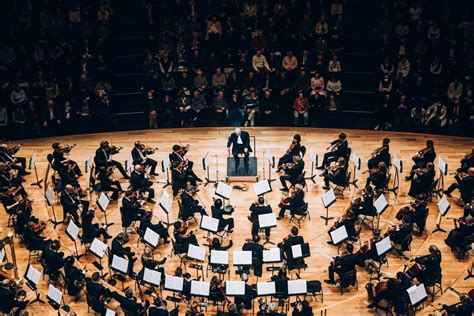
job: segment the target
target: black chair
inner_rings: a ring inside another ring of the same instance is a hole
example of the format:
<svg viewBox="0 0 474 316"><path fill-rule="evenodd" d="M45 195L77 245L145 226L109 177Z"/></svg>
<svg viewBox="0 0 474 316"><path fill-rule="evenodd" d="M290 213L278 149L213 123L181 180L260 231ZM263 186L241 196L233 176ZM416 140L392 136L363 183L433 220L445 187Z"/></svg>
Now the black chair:
<svg viewBox="0 0 474 316"><path fill-rule="evenodd" d="M352 286L356 288L356 290L358 290L357 271L356 269L343 273L345 274L341 277L338 282L340 288L341 294L342 296L343 294L344 289L350 288L350 286Z"/></svg>
<svg viewBox="0 0 474 316"><path fill-rule="evenodd" d="M442 277L440 277L435 280L430 280L425 286L431 297L432 302L434 302L435 297L439 292L442 296L443 292L442 283Z"/></svg>
<svg viewBox="0 0 474 316"><path fill-rule="evenodd" d="M291 214L289 221L290 225L294 219L297 223L299 228L301 227L301 223L307 216L309 220L311 220L308 207L308 202L306 202L298 211L299 214Z"/></svg>
<svg viewBox="0 0 474 316"><path fill-rule="evenodd" d="M307 150L305 146L301 146L300 153L302 158L304 157Z"/></svg>
<svg viewBox="0 0 474 316"><path fill-rule="evenodd" d="M135 226L135 222L139 220L133 221L132 221L127 218L123 215L123 207L120 207L121 223L124 233L131 232L137 232L137 227Z"/></svg>
<svg viewBox="0 0 474 316"><path fill-rule="evenodd" d="M348 172L347 175L345 182L341 185L337 184L335 184L334 191L334 193L340 196L341 196L342 200L344 197L344 192L349 186L349 184L352 172Z"/></svg>
<svg viewBox="0 0 474 316"><path fill-rule="evenodd" d="M324 300L323 289L319 280L310 280L312 281L307 281L307 294L312 296L313 297L321 296L321 303L324 303ZM306 296L305 294L305 298L306 300Z"/></svg>

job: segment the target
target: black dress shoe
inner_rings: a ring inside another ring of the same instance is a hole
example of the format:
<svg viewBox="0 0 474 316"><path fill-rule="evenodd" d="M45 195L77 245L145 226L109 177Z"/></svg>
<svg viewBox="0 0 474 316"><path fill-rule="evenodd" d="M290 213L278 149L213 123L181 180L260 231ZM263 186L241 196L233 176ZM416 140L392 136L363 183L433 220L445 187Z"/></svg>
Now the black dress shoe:
<svg viewBox="0 0 474 316"><path fill-rule="evenodd" d="M149 174L152 176L158 176L159 174L155 172Z"/></svg>
<svg viewBox="0 0 474 316"><path fill-rule="evenodd" d="M326 186L323 186L322 189L326 190L330 190L330 188Z"/></svg>
<svg viewBox="0 0 474 316"><path fill-rule="evenodd" d="M315 169L319 170L323 170L326 168L323 166L318 166L320 167L316 167Z"/></svg>
<svg viewBox="0 0 474 316"><path fill-rule="evenodd" d="M335 284L335 281L327 279L328 280L324 280L325 283L330 284Z"/></svg>
<svg viewBox="0 0 474 316"><path fill-rule="evenodd" d="M154 199L150 198L148 198L147 201L149 203L155 204L156 202Z"/></svg>
<svg viewBox="0 0 474 316"><path fill-rule="evenodd" d="M289 189L281 188L280 191L285 192L289 192Z"/></svg>

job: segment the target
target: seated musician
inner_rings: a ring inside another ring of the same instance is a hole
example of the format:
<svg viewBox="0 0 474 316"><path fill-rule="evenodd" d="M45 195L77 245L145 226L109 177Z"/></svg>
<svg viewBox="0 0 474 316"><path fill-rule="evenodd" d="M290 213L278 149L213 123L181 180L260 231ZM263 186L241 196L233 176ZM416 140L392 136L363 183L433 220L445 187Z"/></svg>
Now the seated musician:
<svg viewBox="0 0 474 316"><path fill-rule="evenodd" d="M195 178L191 175L190 175L185 163L186 162L180 162L176 164L172 164L172 168L171 172L172 178L172 182L173 196L175 197L179 194L180 190L185 191L188 186L195 187L197 186L197 182Z"/></svg>
<svg viewBox="0 0 474 316"><path fill-rule="evenodd" d="M234 211L233 207L231 207L229 211L225 210L223 206L222 200L218 198L219 199L214 199L214 204L215 205L211 206L212 217L219 220L219 222L218 231L222 231L226 229L227 231L232 232L234 228L234 220L232 217L226 218L223 216L231 216Z"/></svg>
<svg viewBox="0 0 474 316"><path fill-rule="evenodd" d="M474 167L474 148L472 148L471 153L468 154L463 157L460 162L461 164L460 169L459 167L456 171L459 173L465 173L470 169L468 168Z"/></svg>
<svg viewBox="0 0 474 316"><path fill-rule="evenodd" d="M414 177L415 173L415 170L426 167L428 163L433 163L436 157L436 154L433 141L431 140L427 140L426 143L426 147L418 152L415 156L412 157L413 162L414 160L414 165L413 165L411 170L410 175L405 178L406 180L410 180Z"/></svg>
<svg viewBox="0 0 474 316"><path fill-rule="evenodd" d="M214 237L211 241L209 245L209 264L212 268L213 273L214 272L221 273L225 273L229 267L227 266L229 265L214 264L210 262L211 255L211 251L214 250L221 251L225 251L229 249L233 246L233 242L230 238L227 243L227 244L224 245L217 237Z"/></svg>
<svg viewBox="0 0 474 316"><path fill-rule="evenodd" d="M461 194L461 198L464 204L468 204L472 201L474 189L474 167L470 167L467 171L467 173L462 173L455 176L457 182L450 185L447 190L443 191L446 195L450 196L454 190L459 189Z"/></svg>
<svg viewBox="0 0 474 316"><path fill-rule="evenodd" d="M111 199L113 201L117 201L119 197L119 194L123 192L120 182L118 180L114 180L110 178L112 176L113 172L113 167L99 167L98 169L98 173L97 177L100 182L100 189L103 191L108 192L112 192Z"/></svg>
<svg viewBox="0 0 474 316"><path fill-rule="evenodd" d="M156 203L154 199L155 194L155 190L152 188L153 182L150 181L146 178L145 173L145 167L141 165L135 165L134 170L131 174L130 180L131 186L132 189L141 193L147 192L148 194L147 198L147 202L152 203Z"/></svg>
<svg viewBox="0 0 474 316"><path fill-rule="evenodd" d="M190 229L188 233L188 227L185 222L177 221L174 224L174 230L173 235L176 242L177 249L174 249L179 253L187 253L190 244L194 245L199 246L197 239L192 230L191 231Z"/></svg>
<svg viewBox="0 0 474 316"><path fill-rule="evenodd" d="M349 209L346 214L345 214L337 219L331 228L328 232L328 234L332 231L342 226L345 226L347 231L348 239L355 240L357 236L356 237L357 233L356 229L355 224L358 218L356 214L350 209ZM333 244L331 240L328 240L327 243L332 245Z"/></svg>
<svg viewBox="0 0 474 316"><path fill-rule="evenodd" d="M463 294L460 296L460 300L458 303L450 305L442 304L442 308L448 315L463 316L471 316L474 309L474 301L471 294L473 290L471 289L469 293L470 294Z"/></svg>
<svg viewBox="0 0 474 316"><path fill-rule="evenodd" d="M32 250L39 250L44 251L49 248L52 241L47 237L43 237L41 234L42 230L38 229L39 225L32 220L30 220L27 224L24 232L22 236L23 241L25 244L27 249L31 251Z"/></svg>
<svg viewBox="0 0 474 316"><path fill-rule="evenodd" d="M8 188L17 187L21 187L23 182L25 181L21 176L17 175L16 176L14 172L12 172L8 165L2 162L0 162L0 188L1 192L5 191Z"/></svg>
<svg viewBox="0 0 474 316"><path fill-rule="evenodd" d="M474 218L474 203L469 203L464 206L463 217L467 217Z"/></svg>
<svg viewBox="0 0 474 316"><path fill-rule="evenodd" d="M284 305L284 301L288 296L288 279L289 281L288 273L288 269L286 265L282 265L278 271L277 275L272 275L271 280L271 281L275 282L276 293L275 297L279 298L279 305L282 306Z"/></svg>
<svg viewBox="0 0 474 316"><path fill-rule="evenodd" d="M161 260L159 261L154 259L153 251L150 247L146 246L144 250L141 258L142 268L138 275L142 279L144 274L144 270L145 268L158 271L161 272L161 276L164 281L165 278L165 272L163 267L159 267L162 265L167 262L167 257L165 257Z"/></svg>
<svg viewBox="0 0 474 316"><path fill-rule="evenodd" d="M179 265L175 270L174 276L178 277L182 277L184 279L183 284L183 290L179 293L182 295L183 295L186 300L190 300L192 298L190 293L191 287L191 276L188 272L184 272L182 268Z"/></svg>
<svg viewBox="0 0 474 316"><path fill-rule="evenodd" d="M416 169L414 172L415 176L412 179L410 187L408 194L413 197L421 193L428 193L434 180L435 174L434 166L432 162L429 162L425 168Z"/></svg>
<svg viewBox="0 0 474 316"><path fill-rule="evenodd" d="M299 184L296 184L292 193L285 199L279 204L280 208L279 214L277 218L279 220L283 219L285 215L286 210L290 210L290 215L302 215L303 209L305 205L304 197L305 195L303 185Z"/></svg>
<svg viewBox="0 0 474 316"><path fill-rule="evenodd" d="M370 186L366 186L363 191L363 195L362 196L358 201L359 203L354 202L356 209L352 208L355 213L357 216L360 214L368 216L374 216L378 213L377 212L376 208L373 206L374 196L373 188Z"/></svg>
<svg viewBox="0 0 474 316"><path fill-rule="evenodd" d="M294 310L293 308L292 316L299 316L314 315L312 307L311 307L309 302L305 299L304 301L298 302L294 305Z"/></svg>
<svg viewBox="0 0 474 316"><path fill-rule="evenodd" d="M41 258L47 268L46 274L49 275L50 279L57 282L61 269L64 268L65 263L64 254L63 252L59 252L60 246L60 241L56 240L51 242L48 248L43 251Z"/></svg>
<svg viewBox="0 0 474 316"><path fill-rule="evenodd" d="M190 160L186 157L186 153L187 154L189 149L189 145L185 146L181 146L176 144L172 146L172 152L169 156L171 164L175 166L181 163L183 163L186 168L187 172L187 173L193 180L198 182L202 182L202 179L197 176L194 172L193 170L194 162Z"/></svg>
<svg viewBox="0 0 474 316"><path fill-rule="evenodd" d="M21 193L22 187L16 188L17 187L13 187L9 188L6 188L5 191L0 194L0 199L5 210L7 214L16 214L20 208L21 209L22 209L26 207L28 203L27 204L28 200L21 196Z"/></svg>
<svg viewBox="0 0 474 316"><path fill-rule="evenodd" d="M225 292L222 279L221 281L218 276L214 275L211 279L210 281L209 300L211 301L218 302L222 302L226 299L225 294Z"/></svg>
<svg viewBox="0 0 474 316"><path fill-rule="evenodd" d="M286 237L277 245L283 252L284 257L287 262L287 265L290 270L297 266L301 266L305 264L303 257L297 258L292 258L292 249L291 249L293 245L304 245L304 239L302 236L298 236L299 232L297 227L293 226L290 231L290 234Z"/></svg>
<svg viewBox="0 0 474 316"><path fill-rule="evenodd" d="M456 251L458 253L464 253L468 248L473 241L474 243L474 218L468 216L462 217L454 221L455 227L449 233L447 237L444 241L450 247L452 251Z"/></svg>
<svg viewBox="0 0 474 316"><path fill-rule="evenodd" d="M67 290L67 292L70 296L74 296L76 297L80 295L84 286L84 278L85 276L83 272L75 266L74 267L75 260L73 256L68 256L65 262L64 269L66 282L65 286Z"/></svg>
<svg viewBox="0 0 474 316"><path fill-rule="evenodd" d="M148 155L153 154L156 150L156 148L152 149L153 148L146 148L144 144L139 141L135 141L134 147L131 152L133 163L135 166L140 165L145 167L146 168L150 167L150 175L153 176L157 176L158 174L156 173L157 161L149 157L148 156Z"/></svg>
<svg viewBox="0 0 474 316"><path fill-rule="evenodd" d="M253 287L247 283L248 281L248 274L243 272L240 276L241 282L242 280L245 284L245 295L243 296L235 296L234 302L238 311L242 309L248 309L248 310L252 309L252 304L255 297L255 292Z"/></svg>
<svg viewBox="0 0 474 316"><path fill-rule="evenodd" d="M143 300L139 303L131 288L127 288L125 291L125 296L118 294L114 297L120 304L120 306L125 315L131 315L142 316L146 315L146 311L150 304L148 300Z"/></svg>
<svg viewBox="0 0 474 316"><path fill-rule="evenodd" d="M242 132L240 128L236 128L233 133L229 136L227 144L227 148L230 149L232 144L232 154L234 158L235 168L235 172L237 173L240 163L239 154L244 154L244 165L246 173L248 173L249 167L249 155L252 150L250 143L250 137L248 132L243 131Z"/></svg>
<svg viewBox="0 0 474 316"><path fill-rule="evenodd" d="M113 159L113 155L118 153L122 148L114 146L110 146L108 141L102 141L99 148L95 151L94 162L97 169L101 168L116 167L125 179L129 179L129 177L123 166L120 162Z"/></svg>
<svg viewBox="0 0 474 316"><path fill-rule="evenodd" d="M101 314L101 315L105 315L107 308L105 302L107 299L115 297L115 292L110 291L108 288L100 284L100 276L99 272L95 272L91 274L91 278L86 278L86 287L87 303L90 308L94 311Z"/></svg>
<svg viewBox="0 0 474 316"><path fill-rule="evenodd" d="M344 158L340 157L337 161L337 164L328 168L322 175L324 177L324 181L325 185L322 187L325 191L330 189L329 184L331 182L337 185L343 186L347 185L347 169L348 167Z"/></svg>
<svg viewBox="0 0 474 316"><path fill-rule="evenodd" d="M341 280L345 280L345 273L355 270L355 266L358 262L358 258L353 252L353 244L347 244L346 248L346 252L341 255L336 257L330 265L328 269L328 279L324 280L327 284L336 284L334 277L334 273L338 274Z"/></svg>
<svg viewBox="0 0 474 316"><path fill-rule="evenodd" d="M252 237L257 236L258 236L259 226L260 228L259 219L259 215L268 214L273 212L271 206L269 205L265 205L265 199L263 196L259 196L257 202L252 204L249 209L251 213L248 217L248 219L252 222L252 226L251 231ZM270 227L266 227L265 230L265 235L267 240L269 240L270 236Z"/></svg>
<svg viewBox="0 0 474 316"><path fill-rule="evenodd" d="M207 215L204 207L198 204L200 202L192 197L196 193L196 189L194 187L188 186L185 191L182 191L181 196L181 203L182 207L180 217L181 220L186 221L196 213L200 213L202 215Z"/></svg>
<svg viewBox="0 0 474 316"><path fill-rule="evenodd" d="M380 263L381 261L385 262L385 259L380 257L378 254L375 244L381 240L383 239L380 235L380 230L374 229L372 233L373 233L373 235L371 239L366 241L364 244L362 244L359 250L356 254L358 257L357 264L361 266L365 266L365 261L368 260L372 260Z"/></svg>
<svg viewBox="0 0 474 316"><path fill-rule="evenodd" d="M426 285L430 285L441 280L442 273L441 272L441 263L442 257L441 252L436 245L429 245L429 254L424 256L418 257L414 257L412 260L422 266L423 270L417 273L416 277L419 282Z"/></svg>
<svg viewBox="0 0 474 316"><path fill-rule="evenodd" d="M331 162L336 161L341 157L347 159L349 154L347 136L345 133L340 133L338 139L331 142L328 148L329 152L325 153L324 156L323 161L321 166L316 168L320 170L323 170L329 166Z"/></svg>
<svg viewBox="0 0 474 316"><path fill-rule="evenodd" d="M20 315L23 310L25 309L29 302L28 300L24 301L19 301L16 295L17 292L11 281L7 278L2 281L0 289L0 301L2 302L0 305L0 311L6 315ZM14 313L11 312L16 308Z"/></svg>
<svg viewBox="0 0 474 316"><path fill-rule="evenodd" d="M413 224L409 216L404 216L402 219L402 224L400 225L392 226L388 231L385 236L390 235L390 239L395 245L399 247L402 252L408 250L412 240Z"/></svg>
<svg viewBox="0 0 474 316"><path fill-rule="evenodd" d="M23 176L31 174L31 172L26 171L26 157L19 157L15 155L20 149L21 145L17 145L10 148L5 144L0 144L0 161L7 164L11 163L11 168L18 171L18 176Z"/></svg>
<svg viewBox="0 0 474 316"><path fill-rule="evenodd" d="M86 212L89 208L89 202L85 200L80 199L78 189L73 187L72 185L68 184L61 193L60 198L60 202L63 207L63 214L64 218L68 213L73 217L76 224L80 225L79 216L79 211Z"/></svg>
<svg viewBox="0 0 474 316"><path fill-rule="evenodd" d="M30 207L20 207L16 209L16 219L13 224L14 230L16 234L21 235L25 232L27 224L30 220L31 219L36 219L36 218L32 216L32 211Z"/></svg>
<svg viewBox="0 0 474 316"><path fill-rule="evenodd" d="M279 159L277 166L277 172L281 170L282 169L282 165L293 162L293 157L296 156L300 156L301 154L301 147L302 149L301 142L301 138L300 134L295 134L289 148L288 149L285 154L281 157Z"/></svg>
<svg viewBox="0 0 474 316"><path fill-rule="evenodd" d="M254 271L255 276L260 277L262 276L263 253L264 247L259 242L260 239L258 235L254 235L253 234L252 239L247 239L245 243L243 244L242 249L244 251L251 251L252 253L252 267Z"/></svg>
<svg viewBox="0 0 474 316"><path fill-rule="evenodd" d="M162 299L158 296L155 296L154 299L153 304L148 310L148 316L177 316L178 314L178 307L177 307L170 311L169 310L167 306L167 301Z"/></svg>
<svg viewBox="0 0 474 316"><path fill-rule="evenodd" d="M120 209L121 214L123 223L122 224L123 227L127 227L131 225L132 222L139 221L141 220L145 213L145 211L142 207L142 203L140 202L139 195L136 191L128 190L122 199L122 206Z"/></svg>
<svg viewBox="0 0 474 316"><path fill-rule="evenodd" d="M376 190L382 190L385 186L387 182L387 170L385 162L381 161L380 161L377 166L369 170L369 175L367 179L366 186L374 185L375 189Z"/></svg>
<svg viewBox="0 0 474 316"><path fill-rule="evenodd" d="M285 173L279 177L283 188L279 189L284 192L289 192L287 182L288 180L291 184L293 186L297 184L304 170L305 165L300 155L295 155L297 156L293 156L292 162L287 164L282 165L281 170Z"/></svg>
<svg viewBox="0 0 474 316"><path fill-rule="evenodd" d="M69 162L73 164L74 164L74 171L78 176L82 176L82 173L79 167L76 162L63 155L68 154L69 154L73 147L76 146L63 145L59 143L53 143L52 145L53 151L52 155L53 157L53 161L52 165L53 169L59 172L61 169L63 164Z"/></svg>
<svg viewBox="0 0 474 316"><path fill-rule="evenodd" d="M121 232L112 240L109 258L109 264L111 264L114 255L128 260L128 268L127 272L130 277L134 277L135 275L133 270L134 262L136 261L135 252L131 251L131 247L123 247L129 240L127 234Z"/></svg>
<svg viewBox="0 0 474 316"><path fill-rule="evenodd" d="M368 168L369 170L374 168L378 166L380 162L384 162L386 166L389 166L391 161L390 153L389 148L390 139L388 138L384 138L382 143L382 147L381 147L377 149L372 153L372 157L368 160Z"/></svg>
<svg viewBox="0 0 474 316"><path fill-rule="evenodd" d="M108 234L104 226L100 227L100 225L92 222L95 217L95 210L89 210L83 213L82 220L82 243L91 243L94 238L98 238L102 236L105 239L109 239L113 237Z"/></svg>
<svg viewBox="0 0 474 316"><path fill-rule="evenodd" d="M73 186L74 187L80 187L78 180L80 176L79 175L75 173L75 162L69 161L67 161L61 165L61 167L58 172L61 180L61 186L64 187L64 186L69 184Z"/></svg>
<svg viewBox="0 0 474 316"><path fill-rule="evenodd" d="M157 233L160 237L164 239L164 243L167 244L170 242L169 239L169 235L168 231L164 226L161 221L157 224L152 224L153 212L151 211L146 211L140 221L140 223L139 230L142 238L145 233L147 228L148 228Z"/></svg>
<svg viewBox="0 0 474 316"><path fill-rule="evenodd" d="M389 278L385 280L379 282L376 287L375 295L371 304L368 305L368 308L378 307L380 302L385 299L391 303L394 307L397 315L406 314L406 306L408 305L409 301L408 295L406 291L411 285L411 279L402 272L397 272L396 278Z"/></svg>
<svg viewBox="0 0 474 316"><path fill-rule="evenodd" d="M428 202L426 198L426 195L422 194L418 194L414 202L400 209L396 216L397 220L402 220L403 216L409 216L411 221L416 224L418 228L421 235L424 230L426 223L427 215L429 211L427 207Z"/></svg>

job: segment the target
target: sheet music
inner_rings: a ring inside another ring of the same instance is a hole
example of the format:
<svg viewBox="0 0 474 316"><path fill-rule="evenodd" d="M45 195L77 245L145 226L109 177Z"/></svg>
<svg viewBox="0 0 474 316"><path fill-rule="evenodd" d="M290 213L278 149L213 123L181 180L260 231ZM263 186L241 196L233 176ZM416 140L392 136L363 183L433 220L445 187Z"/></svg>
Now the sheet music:
<svg viewBox="0 0 474 316"><path fill-rule="evenodd" d="M146 268L144 268L143 280L151 284L158 286L160 285L161 277L161 273L158 271Z"/></svg>
<svg viewBox="0 0 474 316"><path fill-rule="evenodd" d="M53 285L49 284L47 296L49 298L53 301L59 305L61 305L62 297L62 291L54 287Z"/></svg>
<svg viewBox="0 0 474 316"><path fill-rule="evenodd" d="M272 189L269 181L267 180L269 179L264 179L253 184L253 189L257 197L258 196L265 194L266 194L272 191Z"/></svg>
<svg viewBox="0 0 474 316"><path fill-rule="evenodd" d="M390 250L392 247L390 240L390 236L388 236L377 242L375 244L378 256L381 256Z"/></svg>
<svg viewBox="0 0 474 316"><path fill-rule="evenodd" d="M245 282L243 281L226 281L225 284L226 295L242 296L245 295Z"/></svg>
<svg viewBox="0 0 474 316"><path fill-rule="evenodd" d="M171 212L172 208L172 203L173 201L169 194L166 190L163 190L162 193L159 203L160 206L166 214L169 214Z"/></svg>
<svg viewBox="0 0 474 316"><path fill-rule="evenodd" d="M85 172L87 173L89 172L92 165L92 160L93 160L92 156L88 156L90 157L85 161Z"/></svg>
<svg viewBox="0 0 474 316"><path fill-rule="evenodd" d="M113 257L111 267L123 273L127 273L129 261L127 259L120 257L116 255L113 255Z"/></svg>
<svg viewBox="0 0 474 316"><path fill-rule="evenodd" d="M102 192L99 197L97 201L97 203L102 211L106 211L108 206L110 203L110 201L104 192Z"/></svg>
<svg viewBox="0 0 474 316"><path fill-rule="evenodd" d="M165 289L167 289L173 291L177 291L179 292L183 290L184 278L175 276L165 275L165 286L164 284Z"/></svg>
<svg viewBox="0 0 474 316"><path fill-rule="evenodd" d="M443 196L438 203L438 208L442 216L446 215L446 214L450 208L450 205L446 197L446 195L443 195Z"/></svg>
<svg viewBox="0 0 474 316"><path fill-rule="evenodd" d="M296 280L288 280L288 294L291 295L306 294L307 292L307 282L306 280L298 279Z"/></svg>
<svg viewBox="0 0 474 316"><path fill-rule="evenodd" d="M299 258L303 256L302 251L301 244L296 244L298 245L292 245L291 248L292 256L295 260L295 258Z"/></svg>
<svg viewBox="0 0 474 316"><path fill-rule="evenodd" d="M108 308L106 310L105 316L115 316L116 314L116 312Z"/></svg>
<svg viewBox="0 0 474 316"><path fill-rule="evenodd" d="M41 278L41 274L40 271L33 267L34 266L29 265L28 268L26 275L26 279L27 279L36 286L39 282Z"/></svg>
<svg viewBox="0 0 474 316"><path fill-rule="evenodd" d="M394 165L398 170L399 172L403 172L403 168L402 161L400 158L396 157L394 159Z"/></svg>
<svg viewBox="0 0 474 316"><path fill-rule="evenodd" d="M252 265L252 251L234 251L233 254L233 264L237 266L244 265Z"/></svg>
<svg viewBox="0 0 474 316"><path fill-rule="evenodd" d="M315 151L311 151L310 154L310 159L316 166L318 162L318 157Z"/></svg>
<svg viewBox="0 0 474 316"><path fill-rule="evenodd" d="M276 287L275 282L271 281L273 282L257 282L257 295L274 295L276 292Z"/></svg>
<svg viewBox="0 0 474 316"><path fill-rule="evenodd" d="M219 220L206 215L202 215L201 219L201 223L200 228L211 232L217 232L218 230Z"/></svg>
<svg viewBox="0 0 474 316"><path fill-rule="evenodd" d="M29 164L29 168L31 171L32 167L33 169L36 161L36 153L33 153L32 157L30 159Z"/></svg>
<svg viewBox="0 0 474 316"><path fill-rule="evenodd" d="M206 281L203 281L191 280L191 288L190 292L193 296L194 295L206 297L210 296L209 295L210 289L210 282Z"/></svg>
<svg viewBox="0 0 474 316"><path fill-rule="evenodd" d="M330 189L330 190L321 196L321 199L324 207L327 208L331 206L336 200L336 197L333 189Z"/></svg>
<svg viewBox="0 0 474 316"><path fill-rule="evenodd" d="M53 194L49 186L46 186L45 195L45 197L49 206L53 205L54 199Z"/></svg>
<svg viewBox="0 0 474 316"><path fill-rule="evenodd" d="M125 167L126 171L130 172L132 168L133 164L133 158L131 154L130 154L126 160L125 163Z"/></svg>
<svg viewBox="0 0 474 316"><path fill-rule="evenodd" d="M162 171L164 174L169 167L170 165L170 160L169 155L166 155L164 159L162 161Z"/></svg>
<svg viewBox="0 0 474 316"><path fill-rule="evenodd" d="M228 265L229 259L229 253L228 251L216 250L211 250L211 254L210 261L211 264L215 264Z"/></svg>
<svg viewBox="0 0 474 316"><path fill-rule="evenodd" d="M415 305L423 300L427 297L427 295L425 287L423 283L420 283L422 284L412 286L406 290L409 296L411 304Z"/></svg>
<svg viewBox="0 0 474 316"><path fill-rule="evenodd" d="M273 167L274 167L274 156L270 150L268 153L267 151L266 158L267 162Z"/></svg>
<svg viewBox="0 0 474 316"><path fill-rule="evenodd" d="M353 152L352 155L352 161L354 165L357 170L360 170L361 160L361 159L358 155Z"/></svg>
<svg viewBox="0 0 474 316"><path fill-rule="evenodd" d="M277 225L276 215L273 213L270 213L266 214L261 214L258 216L259 224L260 228L274 227L278 226Z"/></svg>
<svg viewBox="0 0 474 316"><path fill-rule="evenodd" d="M206 155L204 156L202 160L203 164L203 169L206 170L207 170L210 164L210 151L207 151Z"/></svg>
<svg viewBox="0 0 474 316"><path fill-rule="evenodd" d="M5 250L3 247L0 251L0 262L3 262L5 257Z"/></svg>
<svg viewBox="0 0 474 316"><path fill-rule="evenodd" d="M217 184L216 191L215 189L215 194L225 199L229 200L231 196L232 191L232 187L228 185L221 181L220 180Z"/></svg>
<svg viewBox="0 0 474 316"><path fill-rule="evenodd" d="M373 205L375 208L378 214L380 215L385 211L388 206L388 203L383 193L373 202Z"/></svg>
<svg viewBox="0 0 474 316"><path fill-rule="evenodd" d="M201 247L191 244L189 244L187 256L190 258L203 262L204 260L205 262L206 248Z"/></svg>
<svg viewBox="0 0 474 316"><path fill-rule="evenodd" d="M74 220L70 220L67 228L66 231L68 235L73 241L76 240L77 237L79 233L79 227L75 224Z"/></svg>
<svg viewBox="0 0 474 316"><path fill-rule="evenodd" d="M447 175L447 165L443 158L440 156L438 156L438 167L439 171L445 175Z"/></svg>
<svg viewBox="0 0 474 316"><path fill-rule="evenodd" d="M336 245L348 238L348 234L345 225L343 225L338 228L334 230L330 231L330 236L333 243L334 244Z"/></svg>
<svg viewBox="0 0 474 316"><path fill-rule="evenodd" d="M158 245L160 236L159 235L158 233L147 227L143 238L145 241L153 247L155 247Z"/></svg>
<svg viewBox="0 0 474 316"><path fill-rule="evenodd" d="M276 247L275 248L271 248L263 251L263 262L266 263L271 263L280 262L281 260L281 253L280 248Z"/></svg>
<svg viewBox="0 0 474 316"><path fill-rule="evenodd" d="M96 238L95 237L90 247L90 251L96 255L100 258L104 258L103 257L107 248L107 245L100 240Z"/></svg>

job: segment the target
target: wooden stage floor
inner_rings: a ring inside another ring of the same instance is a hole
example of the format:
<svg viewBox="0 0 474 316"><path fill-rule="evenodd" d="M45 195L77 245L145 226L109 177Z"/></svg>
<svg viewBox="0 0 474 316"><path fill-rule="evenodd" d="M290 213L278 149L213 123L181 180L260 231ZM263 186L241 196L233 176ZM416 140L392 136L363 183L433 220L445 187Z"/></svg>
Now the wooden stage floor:
<svg viewBox="0 0 474 316"><path fill-rule="evenodd" d="M140 140L148 146L161 148L152 157L160 162L171 150L172 145L180 142L191 145L188 157L195 162L195 172L204 179L205 173L201 168L201 160L208 150L212 154L211 179L216 179L216 156L220 181L225 177L227 149L226 140L232 128L196 128L192 129L149 130L69 136L21 141L22 147L18 155L29 158L35 152L37 156L37 166L40 177L44 175L47 166L46 155L51 152L51 144L56 141L78 145L72 151L70 158L78 162L83 170L85 161L92 157L101 140L108 140L111 144L125 147L120 153L114 156L116 160L125 161L128 157L135 141ZM353 288L342 296L337 288L325 284L323 280L327 278L328 265L337 254L337 249L327 244L328 236L327 231L333 221L326 226L320 217L325 211L319 198L325 192L322 188L322 178L316 176L316 184L309 182L306 197L311 215L311 221L307 220L301 226L300 233L310 245L312 256L306 259L308 268L300 274L303 279L323 281L324 304L319 298L311 302L316 315L325 308L330 315L343 315L350 311L352 315L385 314L367 308L367 296L365 286L369 279L369 273L358 267L359 290ZM387 196L390 206L382 216L380 226L383 232L393 223L397 223L395 213L412 200L407 194L409 183L402 180L411 166L411 157L424 146L427 139L433 139L438 157L442 157L449 164L449 173L459 167L459 160L474 147L474 139L455 137L404 133L346 130L350 147L362 160L362 170L356 173L360 184L365 183L366 174L361 174L373 150L380 146L383 137L391 138L390 148L392 156L400 157L404 163L404 173L401 177L401 188L398 197L391 193ZM297 131L302 137L302 144L306 146L309 152L314 151L321 157L330 141L336 138L340 130L329 129L281 128L247 128L251 135L257 138L258 175L263 176L262 164L264 153L271 151L277 158L287 150L293 136ZM442 250L443 288L453 287L462 293L474 288L474 279L463 280L474 256L462 261L457 260L443 241L447 234L442 232L432 233L438 214L436 202L429 204L430 210L426 230L421 237L414 236L411 251L407 252L409 258L426 254L429 246L434 243ZM256 199L251 187L247 192L233 190L231 202L236 208L234 215L237 227L232 235L234 246L231 250L240 250L246 238L250 238L250 227L247 217L249 207ZM25 186L34 202L34 212L38 217L45 219L52 216L51 210L45 207L42 189L29 185L35 179L33 174L28 177ZM331 216L339 217L357 193L351 185L350 190L346 190L343 199L339 198L330 210ZM165 270L171 274L179 263L179 258L170 256L171 243L155 251L156 258L168 257ZM119 203L112 203L108 211L108 222L116 222L108 231L114 236L122 230L120 224ZM20 276L24 274L27 266L28 251L14 238ZM389 254L389 265L382 268L385 275L394 276L407 262ZM278 242L289 234L288 214L286 220L280 221L277 228L272 229L271 241ZM88 314L84 293L78 302L74 302L72 297L65 295L65 300L78 315ZM48 231L51 236L59 235L63 244L73 251L74 245L65 233L66 226L60 225L54 230L50 224ZM57 314L48 304L33 303L27 310L33 315ZM269 202L276 213L281 198L279 182L273 182L273 192L268 195ZM200 196L209 211L214 195L214 188L201 186ZM445 291L443 295L437 297L434 302L435 307L442 303L454 303L458 297L450 291ZM455 192L450 200L452 207L448 216L459 217L463 210L454 203L459 194ZM10 230L7 226L7 217L3 211L0 216L0 236L6 235ZM90 263L95 260L92 254L79 259L91 274L96 268ZM444 219L441 226L450 231L453 227L453 220ZM174 201L170 220L176 219L178 202ZM157 200L161 196L163 184L155 183ZM307 175L312 171L308 153L305 158ZM432 314L433 308L428 303L420 314ZM361 234L363 242L372 234L365 228ZM47 282L42 279L39 288L46 294ZM198 239L201 245L205 234L197 228ZM445 177L446 187L454 181L453 175ZM55 205L57 216L62 217L62 206ZM81 181L83 188L87 187L87 176L82 176ZM264 272L264 276L259 281L270 279L270 272ZM217 309L210 305L209 314L214 315ZM166 180L165 174L160 173L156 180ZM165 213L157 211L162 220L166 220ZM134 268L137 273L141 267L137 261ZM136 234L131 237L135 247L137 238ZM179 314L184 315L185 309L183 303ZM232 271L231 280L239 277ZM40 264L34 263L35 267L42 271ZM128 286L134 287L133 282L126 282ZM273 171L272 178L277 178L277 174ZM164 298L170 293L163 291ZM256 282L252 275L250 283ZM80 245L79 252L85 251ZM171 187L167 188L171 195ZM116 302L111 307L116 308Z"/></svg>

